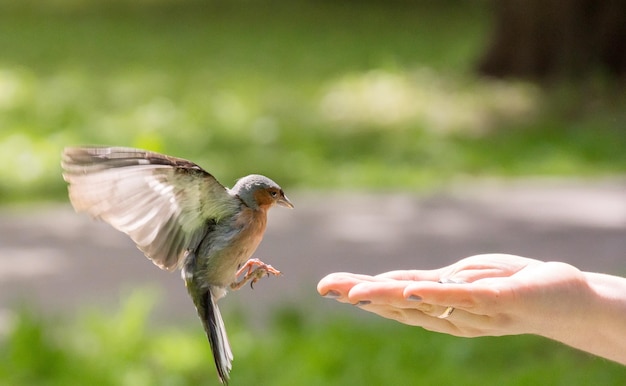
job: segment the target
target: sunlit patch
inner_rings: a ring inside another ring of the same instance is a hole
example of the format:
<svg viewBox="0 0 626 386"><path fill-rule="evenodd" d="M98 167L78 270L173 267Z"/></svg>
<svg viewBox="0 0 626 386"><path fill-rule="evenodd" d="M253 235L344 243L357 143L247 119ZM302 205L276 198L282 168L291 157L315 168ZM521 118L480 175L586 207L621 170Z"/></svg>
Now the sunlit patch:
<svg viewBox="0 0 626 386"><path fill-rule="evenodd" d="M539 106L538 90L528 84L514 83L491 80L479 80L471 81L459 78L449 77L427 69L423 69L413 72L401 73L376 70L364 73L347 75L331 82L320 100L320 113L327 119L345 125L371 125L389 127L397 127L416 124L435 132L451 132L460 131L473 133L486 131L503 119L519 119L535 112Z"/></svg>
<svg viewBox="0 0 626 386"><path fill-rule="evenodd" d="M6 336L6 335L10 334L14 327L17 321L17 317L16 313L8 309L0 308L0 337Z"/></svg>
<svg viewBox="0 0 626 386"><path fill-rule="evenodd" d="M46 170L44 163L45 157L39 151L42 144L37 143L25 135L16 133L5 138L0 138L0 174L4 176L3 178L11 178L11 180L16 181L23 184L27 184L36 180L41 177Z"/></svg>
<svg viewBox="0 0 626 386"><path fill-rule="evenodd" d="M237 128L244 127L250 118L250 114L248 107L240 97L234 93L228 92L223 92L215 95L212 101L212 108L216 118L221 124L228 127Z"/></svg>
<svg viewBox="0 0 626 386"><path fill-rule="evenodd" d="M24 97L27 91L27 81L24 75L16 71L8 69L0 69L0 109L9 109L19 105L21 101Z"/></svg>
<svg viewBox="0 0 626 386"><path fill-rule="evenodd" d="M178 111L173 102L169 99L161 97L156 97L145 104L138 106L133 113L133 120L138 124L141 129L148 130L166 129L172 127L177 119Z"/></svg>
<svg viewBox="0 0 626 386"><path fill-rule="evenodd" d="M251 135L254 140L261 145L265 145L273 143L277 140L279 132L279 128L277 120L275 118L268 116L263 116L256 119L252 122L251 129Z"/></svg>

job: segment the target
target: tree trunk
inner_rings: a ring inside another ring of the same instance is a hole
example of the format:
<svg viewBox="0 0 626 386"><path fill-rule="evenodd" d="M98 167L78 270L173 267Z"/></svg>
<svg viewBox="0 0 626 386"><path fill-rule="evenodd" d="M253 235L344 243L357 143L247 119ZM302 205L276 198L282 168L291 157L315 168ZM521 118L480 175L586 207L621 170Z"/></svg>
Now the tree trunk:
<svg viewBox="0 0 626 386"><path fill-rule="evenodd" d="M544 80L554 78L577 78L597 71L601 71L617 77L626 78L626 0L496 0L494 5L495 9L495 26L490 45L477 66L479 72L486 75L500 77L517 77Z"/></svg>

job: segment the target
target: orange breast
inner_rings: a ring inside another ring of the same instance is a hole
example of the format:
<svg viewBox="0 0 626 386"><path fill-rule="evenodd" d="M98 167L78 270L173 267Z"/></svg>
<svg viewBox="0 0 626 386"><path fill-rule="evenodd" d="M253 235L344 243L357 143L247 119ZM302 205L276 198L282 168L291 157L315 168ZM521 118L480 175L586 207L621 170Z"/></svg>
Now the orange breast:
<svg viewBox="0 0 626 386"><path fill-rule="evenodd" d="M245 263L253 254L262 240L264 232L266 228L267 219L266 210L253 210L249 208L245 208L241 212L234 220L234 226L242 230L230 241L227 246L221 250L215 251L209 263L205 272L206 277L209 283L216 285L226 286L235 281L235 274L239 267Z"/></svg>
<svg viewBox="0 0 626 386"><path fill-rule="evenodd" d="M237 238L239 242L247 243L248 239L252 244L254 240L258 240L257 245L261 240L267 225L267 211L262 209L260 210L253 210L245 207L237 217L234 224L242 229Z"/></svg>

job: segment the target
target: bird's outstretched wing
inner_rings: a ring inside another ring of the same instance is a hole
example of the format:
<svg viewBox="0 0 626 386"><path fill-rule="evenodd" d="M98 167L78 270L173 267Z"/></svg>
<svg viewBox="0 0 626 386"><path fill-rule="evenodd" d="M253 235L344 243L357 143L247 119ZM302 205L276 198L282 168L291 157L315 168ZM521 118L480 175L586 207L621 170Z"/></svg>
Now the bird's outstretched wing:
<svg viewBox="0 0 626 386"><path fill-rule="evenodd" d="M69 147L64 150L62 159L63 175L69 186L69 197L76 211L85 212L110 224L115 228L129 235L146 256L162 269L173 270L180 266L183 257L188 249L196 247L211 225L236 212L240 204L239 200L230 194L214 177L197 165L186 160L138 149L118 147Z"/></svg>

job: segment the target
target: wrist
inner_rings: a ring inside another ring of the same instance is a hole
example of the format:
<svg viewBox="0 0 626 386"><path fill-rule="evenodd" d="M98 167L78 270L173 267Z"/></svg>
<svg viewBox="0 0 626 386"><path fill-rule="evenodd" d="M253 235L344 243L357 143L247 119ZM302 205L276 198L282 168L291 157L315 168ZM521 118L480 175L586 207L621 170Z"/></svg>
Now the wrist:
<svg viewBox="0 0 626 386"><path fill-rule="evenodd" d="M598 273L585 272L584 275L593 295L594 303L593 310L594 314L595 325L590 329L589 340L588 344L593 347L593 353L626 365L626 278Z"/></svg>
<svg viewBox="0 0 626 386"><path fill-rule="evenodd" d="M572 277L562 289L552 296L551 317L546 319L545 329L538 334L561 342L584 351L621 363L626 365L626 278L596 273L584 272L579 271L580 275L575 281Z"/></svg>
<svg viewBox="0 0 626 386"><path fill-rule="evenodd" d="M546 262L544 270L539 276L532 279L535 284L527 313L530 323L531 333L539 335L571 345L578 346L576 340L581 337L581 332L590 330L589 328L599 322L597 309L598 305L597 296L584 272L569 264L558 262Z"/></svg>

